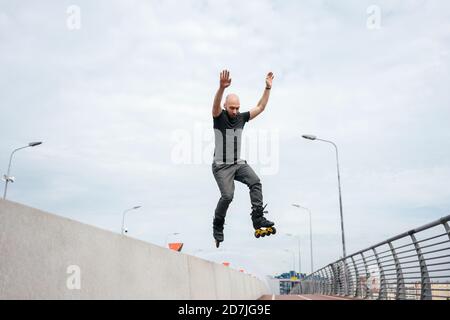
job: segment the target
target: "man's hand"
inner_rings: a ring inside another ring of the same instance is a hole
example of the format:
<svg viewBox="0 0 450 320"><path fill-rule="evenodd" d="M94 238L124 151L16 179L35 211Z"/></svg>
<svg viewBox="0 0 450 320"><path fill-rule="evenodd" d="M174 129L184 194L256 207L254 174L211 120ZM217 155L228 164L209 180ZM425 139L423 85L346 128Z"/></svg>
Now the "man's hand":
<svg viewBox="0 0 450 320"><path fill-rule="evenodd" d="M225 70L221 72L220 77L220 88L223 89L228 88L231 84L232 79L230 77L230 72L227 70Z"/></svg>
<svg viewBox="0 0 450 320"><path fill-rule="evenodd" d="M271 72L270 71L266 77L266 88L270 88L272 87L272 83L274 78L274 74Z"/></svg>
<svg viewBox="0 0 450 320"><path fill-rule="evenodd" d="M230 72L227 70L223 70L220 75L220 86L216 94L214 101L212 110L212 114L214 118L219 116L222 112L221 103L224 92L224 90L230 86L231 84Z"/></svg>

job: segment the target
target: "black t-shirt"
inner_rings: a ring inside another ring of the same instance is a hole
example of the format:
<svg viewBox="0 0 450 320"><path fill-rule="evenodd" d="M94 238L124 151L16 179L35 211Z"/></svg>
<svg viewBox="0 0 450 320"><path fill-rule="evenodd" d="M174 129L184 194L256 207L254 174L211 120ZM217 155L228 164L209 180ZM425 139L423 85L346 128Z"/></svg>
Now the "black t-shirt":
<svg viewBox="0 0 450 320"><path fill-rule="evenodd" d="M245 161L240 159L240 155L242 132L246 123L250 120L250 112L239 113L235 118L230 117L225 109L221 113L218 117L213 118L214 122L215 142L214 162L221 164L224 163L228 164L239 163Z"/></svg>

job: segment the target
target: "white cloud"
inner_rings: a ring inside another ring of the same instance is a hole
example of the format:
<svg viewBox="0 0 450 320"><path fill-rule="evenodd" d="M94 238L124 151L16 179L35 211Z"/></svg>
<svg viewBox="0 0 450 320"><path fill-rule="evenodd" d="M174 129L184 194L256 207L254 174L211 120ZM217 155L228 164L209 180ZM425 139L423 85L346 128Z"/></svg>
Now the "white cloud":
<svg viewBox="0 0 450 320"><path fill-rule="evenodd" d="M448 78L449 70L449 5L444 1L380 1L382 21L380 30L368 30L366 25L368 1L301 1L153 1L147 2L78 1L82 19L80 31L68 31L66 25L66 4L22 2L5 4L0 11L0 83L2 90L0 141L0 163L6 164L11 150L31 140L45 140L44 146L17 155L13 168L18 180L8 191L11 199L115 231L121 211L136 203L143 204L143 213L130 219L130 234L161 245L167 233L182 230L187 252L204 247L212 250L211 221L214 208L219 196L209 164L180 166L171 162L172 134L177 130L193 132L196 125L211 127L210 111L221 68L232 70L233 90L241 96L242 108L247 109L256 104L262 92L265 73L272 69L276 75L272 97L265 114L248 125L253 130L280 130L280 172L276 175L262 176L264 195L281 234L269 240L260 241L253 238L249 215L248 191L242 186L238 186L228 219L225 249L242 254L233 256L237 265L263 273L284 272L291 259L282 249L296 249L296 244L282 235L287 232L301 232L304 264L308 265L308 221L289 206L293 202L301 202L314 212L316 267L338 258L341 251L334 152L331 146L299 139L301 133L311 133L337 142L340 154L348 251L357 250L445 214L450 205L448 188L450 147ZM277 258L266 264L268 255Z"/></svg>

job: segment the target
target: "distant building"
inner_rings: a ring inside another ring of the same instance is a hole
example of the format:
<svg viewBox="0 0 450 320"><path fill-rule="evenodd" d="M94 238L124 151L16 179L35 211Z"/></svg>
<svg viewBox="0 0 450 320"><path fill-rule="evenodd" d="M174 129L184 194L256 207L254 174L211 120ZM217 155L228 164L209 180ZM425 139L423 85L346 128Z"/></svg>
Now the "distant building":
<svg viewBox="0 0 450 320"><path fill-rule="evenodd" d="M288 295L294 287L295 285L299 283L301 279L305 278L307 276L304 274L297 273L294 271L289 271L291 272L280 274L282 275L274 276L274 279L278 279L279 280L280 292L281 295Z"/></svg>

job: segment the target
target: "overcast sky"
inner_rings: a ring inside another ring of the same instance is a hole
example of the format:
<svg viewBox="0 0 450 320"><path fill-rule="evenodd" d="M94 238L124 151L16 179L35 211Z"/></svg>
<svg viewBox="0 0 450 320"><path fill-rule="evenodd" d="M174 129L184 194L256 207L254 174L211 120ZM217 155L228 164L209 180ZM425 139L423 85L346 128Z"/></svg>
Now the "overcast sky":
<svg viewBox="0 0 450 320"><path fill-rule="evenodd" d="M122 211L136 205L143 207L127 216L129 236L163 246L165 241L186 243L182 251L218 262L227 261L234 267L259 275L280 273L292 269L294 251L298 270L297 241L284 234L301 234L302 271L309 272L309 224L306 211L292 207L291 203L298 203L312 210L315 269L339 259L342 253L335 154L332 145L300 139L301 134L309 133L335 142L339 146L347 253L352 253L395 235L450 214L450 95L449 91L450 3L444 0L371 1L267 0L229 1L216 0L156 1L0 1L0 168L5 173L11 151L32 141L45 141L42 146L17 152L11 172L17 181L8 189L8 199L108 230L120 232ZM273 70L275 78L270 100L265 112L244 129L244 154L262 180L264 199L278 230L277 236L258 240L253 237L248 190L244 185L236 184L235 198L229 209L223 247L216 251L212 236L212 216L220 195L211 171L213 140L211 109L220 71L230 69L233 82L228 92L237 93L241 99L241 112L254 107L263 93L265 74Z"/></svg>

